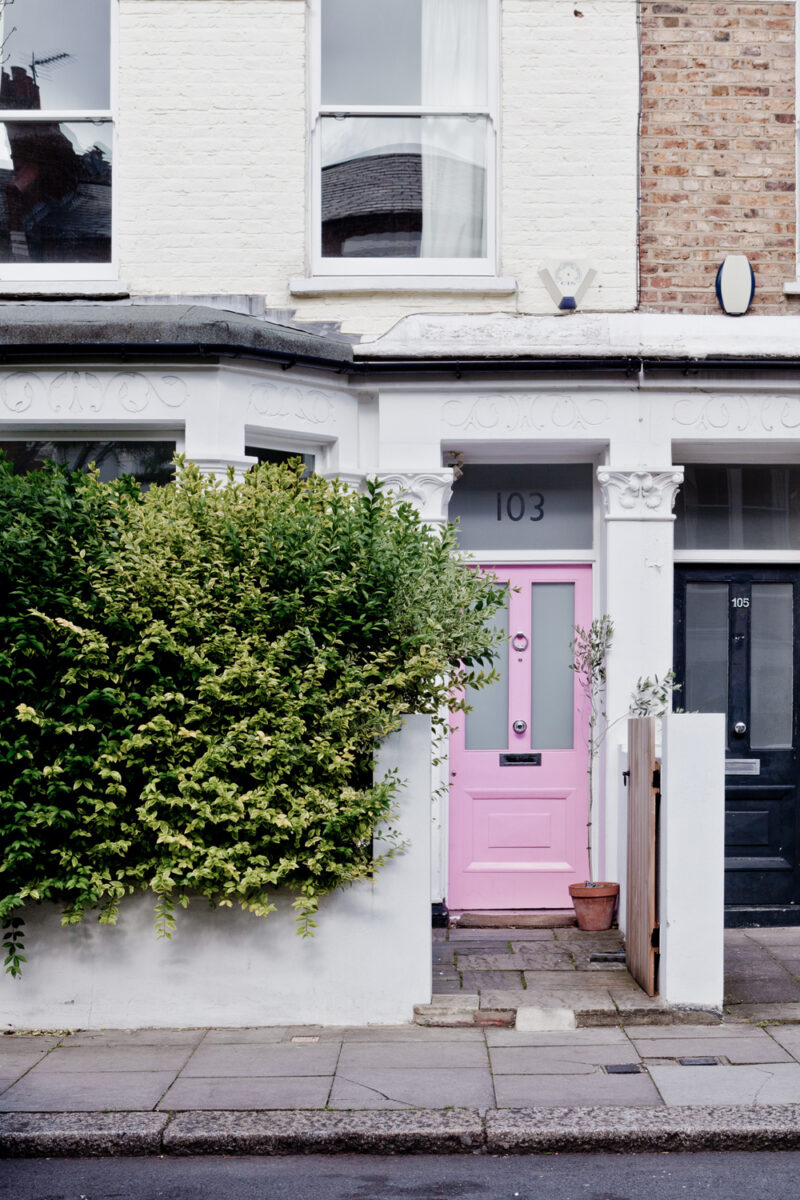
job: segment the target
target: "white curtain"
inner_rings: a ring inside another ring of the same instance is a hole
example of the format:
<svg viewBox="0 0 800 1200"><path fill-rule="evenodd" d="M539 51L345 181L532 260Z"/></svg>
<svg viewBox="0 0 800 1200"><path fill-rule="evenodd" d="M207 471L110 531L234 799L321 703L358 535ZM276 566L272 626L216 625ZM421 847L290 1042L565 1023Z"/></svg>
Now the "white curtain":
<svg viewBox="0 0 800 1200"><path fill-rule="evenodd" d="M421 120L423 213L420 257L481 257L484 253L485 168L487 131L486 118L426 117ZM422 0L421 33L421 105L430 108L451 107L471 114L486 107L488 56L487 46L488 30L486 0Z"/></svg>

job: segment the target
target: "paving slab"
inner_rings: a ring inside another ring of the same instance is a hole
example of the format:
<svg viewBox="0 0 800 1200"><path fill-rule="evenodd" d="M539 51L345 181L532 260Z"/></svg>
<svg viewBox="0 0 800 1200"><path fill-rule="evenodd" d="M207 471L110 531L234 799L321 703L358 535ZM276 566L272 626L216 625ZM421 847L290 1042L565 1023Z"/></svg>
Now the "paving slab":
<svg viewBox="0 0 800 1200"><path fill-rule="evenodd" d="M266 1027L260 1028L244 1027L242 1028L225 1028L208 1030L203 1040L204 1046L221 1045L268 1045L281 1043L293 1035L306 1033L326 1037L336 1036L338 1031L316 1027L301 1027L290 1029L283 1027Z"/></svg>
<svg viewBox="0 0 800 1200"><path fill-rule="evenodd" d="M514 954L519 966L527 970L566 971L575 972L576 964L570 943L552 943L520 943L515 947ZM578 953L583 954L582 948L578 947Z"/></svg>
<svg viewBox="0 0 800 1200"><path fill-rule="evenodd" d="M495 1088L498 1107L613 1105L631 1106L640 1105L661 1105L663 1101L647 1073L631 1075L608 1075L600 1068L595 1068L591 1074L569 1075L495 1075Z"/></svg>
<svg viewBox="0 0 800 1200"><path fill-rule="evenodd" d="M631 1042L620 1028L613 1026L601 1026L589 1028L581 1028L565 1031L525 1031L517 1029L486 1029L485 1034L486 1042L489 1047L515 1046L540 1046L545 1048L563 1046L613 1046L631 1049Z"/></svg>
<svg viewBox="0 0 800 1200"><path fill-rule="evenodd" d="M482 953L472 952L458 955L459 970L464 972L513 971L521 970L522 964L518 956L508 951L494 953Z"/></svg>
<svg viewBox="0 0 800 1200"><path fill-rule="evenodd" d="M640 1052L648 1057L675 1058L707 1055L726 1058L733 1064L750 1064L788 1062L792 1061L791 1055L759 1030L754 1030L752 1038L740 1037L708 1036L704 1038L658 1038L637 1039L635 1031L631 1030L631 1040ZM711 1030L709 1034L716 1034L717 1030Z"/></svg>
<svg viewBox="0 0 800 1200"><path fill-rule="evenodd" d="M294 1108L321 1109L326 1106L334 1076L323 1076L280 1077L192 1078L179 1077L166 1093L158 1105L161 1111L217 1109L248 1110L287 1109Z"/></svg>
<svg viewBox="0 0 800 1200"><path fill-rule="evenodd" d="M186 1029L170 1028L145 1029L108 1029L75 1031L68 1033L58 1041L65 1047L90 1045L125 1046L193 1046L198 1044L211 1032L225 1032L223 1031L208 1031L203 1028Z"/></svg>
<svg viewBox="0 0 800 1200"><path fill-rule="evenodd" d="M372 1026L342 1030L342 1043L365 1042L371 1043L398 1042L417 1042L424 1045L438 1045L450 1042L460 1042L464 1043L477 1042L483 1044L483 1034L480 1028L472 1027L431 1027L414 1024L398 1026Z"/></svg>
<svg viewBox="0 0 800 1200"><path fill-rule="evenodd" d="M457 1104L483 1109L494 1106L495 1098L488 1063L482 1068L439 1069L434 1072L396 1068L371 1069L363 1068L337 1073L329 1101L329 1108L389 1108L399 1106L426 1108L450 1107Z"/></svg>
<svg viewBox="0 0 800 1200"><path fill-rule="evenodd" d="M675 1025L651 1024L623 1025L623 1030L628 1037L641 1041L645 1039L676 1039L685 1040L706 1039L710 1037L741 1037L747 1039L753 1035L753 1028L748 1024L734 1025L719 1023L713 1026L679 1024Z"/></svg>
<svg viewBox="0 0 800 1200"><path fill-rule="evenodd" d="M800 1146L800 1110L793 1106L764 1106L714 1107L612 1107L587 1106L578 1111L570 1107L533 1108L514 1111L501 1109L486 1115L486 1148L491 1153L523 1153L597 1151L638 1152L648 1151L755 1150L795 1149Z"/></svg>
<svg viewBox="0 0 800 1200"><path fill-rule="evenodd" d="M495 1076L502 1074L570 1074L591 1073L595 1067L606 1064L639 1063L640 1055L633 1046L585 1044L581 1046L494 1047L490 1049L490 1059Z"/></svg>
<svg viewBox="0 0 800 1200"><path fill-rule="evenodd" d="M701 1067L665 1066L651 1068L650 1075L667 1105L781 1104L800 1103L800 1064L793 1062L757 1065Z"/></svg>
<svg viewBox="0 0 800 1200"><path fill-rule="evenodd" d="M37 1075L35 1071L27 1074L2 1095L2 1108L7 1111L20 1112L29 1111L78 1112L112 1110L123 1110L141 1111L154 1108L174 1079L174 1072L100 1072Z"/></svg>
<svg viewBox="0 0 800 1200"><path fill-rule="evenodd" d="M751 1024L779 1022L800 1022L800 1002L789 1002L785 1003L741 1003L736 1005L726 1006L726 1012L723 1020L726 1025L744 1022Z"/></svg>
<svg viewBox="0 0 800 1200"><path fill-rule="evenodd" d="M44 1075L60 1075L73 1073L140 1072L170 1071L176 1073L185 1065L194 1051L192 1044L179 1046L167 1045L154 1046L106 1045L90 1043L82 1046L74 1045L56 1047L49 1052L35 1068L37 1079Z"/></svg>
<svg viewBox="0 0 800 1200"><path fill-rule="evenodd" d="M497 971L465 971L462 976L464 989L471 992L480 991L482 996L485 991L499 992L504 991L523 991L523 982L521 970Z"/></svg>
<svg viewBox="0 0 800 1200"><path fill-rule="evenodd" d="M755 928L746 931L748 939L768 946L777 945L795 945L800 947L800 926L771 927ZM725 932L725 943L727 947L730 931Z"/></svg>
<svg viewBox="0 0 800 1200"><path fill-rule="evenodd" d="M0 1042L0 1074L5 1078L14 1079L42 1062L49 1052L49 1048L19 1042L8 1046Z"/></svg>
<svg viewBox="0 0 800 1200"><path fill-rule="evenodd" d="M418 1042L350 1043L343 1045L337 1067L338 1073L364 1068L401 1068L437 1071L442 1068L483 1067L488 1065L488 1055L484 1041L457 1042Z"/></svg>
<svg viewBox="0 0 800 1200"><path fill-rule="evenodd" d="M783 1003L800 1001L800 982L785 974L781 977L759 978L752 977L729 979L726 975L725 982L725 1003Z"/></svg>
<svg viewBox="0 0 800 1200"><path fill-rule="evenodd" d="M298 1076L316 1076L333 1074L340 1051L339 1040L313 1044L225 1045L203 1045L196 1051L183 1069L181 1078L201 1077Z"/></svg>
<svg viewBox="0 0 800 1200"><path fill-rule="evenodd" d="M349 1152L374 1154L389 1153L471 1153L483 1143L483 1124L479 1113L469 1109L455 1109L450 1111L336 1112L303 1113L298 1112L245 1113L211 1112L178 1114L170 1123L164 1135L163 1146L167 1153L185 1155L212 1154L269 1154Z"/></svg>
<svg viewBox="0 0 800 1200"><path fill-rule="evenodd" d="M763 1032L775 1043L785 1049L796 1058L800 1058L800 1027L791 1025L787 1026L773 1026Z"/></svg>
<svg viewBox="0 0 800 1200"><path fill-rule="evenodd" d="M115 1113L92 1112L80 1113L62 1113L0 1114L0 1157L53 1157L58 1156L103 1157L159 1154L161 1147L161 1138L168 1121L166 1114L147 1112Z"/></svg>

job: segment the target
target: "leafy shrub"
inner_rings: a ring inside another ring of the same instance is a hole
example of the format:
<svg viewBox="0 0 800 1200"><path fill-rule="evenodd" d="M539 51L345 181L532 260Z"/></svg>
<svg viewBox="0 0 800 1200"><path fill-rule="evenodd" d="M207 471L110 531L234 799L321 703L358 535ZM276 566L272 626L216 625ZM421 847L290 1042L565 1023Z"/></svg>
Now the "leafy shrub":
<svg viewBox="0 0 800 1200"><path fill-rule="evenodd" d="M487 579L456 564L452 532L431 533L408 504L397 506L374 485L362 496L318 476L303 479L300 465L263 465L238 483L219 484L188 465L173 484L142 494L129 479L105 486L94 477L53 469L19 478L0 465L0 569L5 598L0 603L0 825L3 845L1 917L7 922L7 967L16 973L21 956L16 910L32 899L62 903L65 924L98 907L101 921L113 923L123 896L146 887L156 892L159 932L174 928L174 906L194 895L266 915L275 887L292 889L302 932L309 932L321 895L374 874L372 831L390 817L397 780L372 781L375 746L411 712L439 713L453 686L481 681L492 650L484 619L498 601Z"/></svg>

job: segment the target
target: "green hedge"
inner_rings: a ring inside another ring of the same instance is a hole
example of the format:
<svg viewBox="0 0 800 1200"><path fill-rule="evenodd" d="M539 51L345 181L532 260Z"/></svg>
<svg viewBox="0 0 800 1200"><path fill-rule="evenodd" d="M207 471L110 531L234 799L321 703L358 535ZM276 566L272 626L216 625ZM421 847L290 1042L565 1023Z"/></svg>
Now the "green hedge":
<svg viewBox="0 0 800 1200"><path fill-rule="evenodd" d="M381 863L372 852L375 823L390 820L397 781L372 782L374 747L410 712L439 713L451 683L480 682L492 653L484 620L497 601L489 580L455 562L453 532L431 533L409 505L396 505L375 486L362 495L317 476L303 479L301 465L262 465L239 483L220 484L187 465L173 484L142 493L129 478L104 485L94 476L54 468L18 477L0 461L0 913L6 929L7 968L16 975L21 960L21 907L32 901L57 901L68 924L97 908L101 922L113 922L124 895L149 887L157 896L157 928L167 936L174 926L174 907L195 896L267 915L275 888L293 890L301 932L308 932L321 895L371 875Z"/></svg>

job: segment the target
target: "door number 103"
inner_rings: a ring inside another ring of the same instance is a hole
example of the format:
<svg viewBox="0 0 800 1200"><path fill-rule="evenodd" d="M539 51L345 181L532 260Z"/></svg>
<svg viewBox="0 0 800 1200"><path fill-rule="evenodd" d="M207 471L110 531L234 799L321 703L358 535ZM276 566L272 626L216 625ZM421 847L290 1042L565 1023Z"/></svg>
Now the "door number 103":
<svg viewBox="0 0 800 1200"><path fill-rule="evenodd" d="M544 518L544 511L545 497L541 492L529 492L525 493L517 491L506 493L498 491L496 495L496 518L498 522L506 519L515 522L522 521L526 516L529 521L538 522Z"/></svg>
<svg viewBox="0 0 800 1200"><path fill-rule="evenodd" d="M750 598L738 596L731 599L731 605L733 608L746 609L750 607Z"/></svg>

